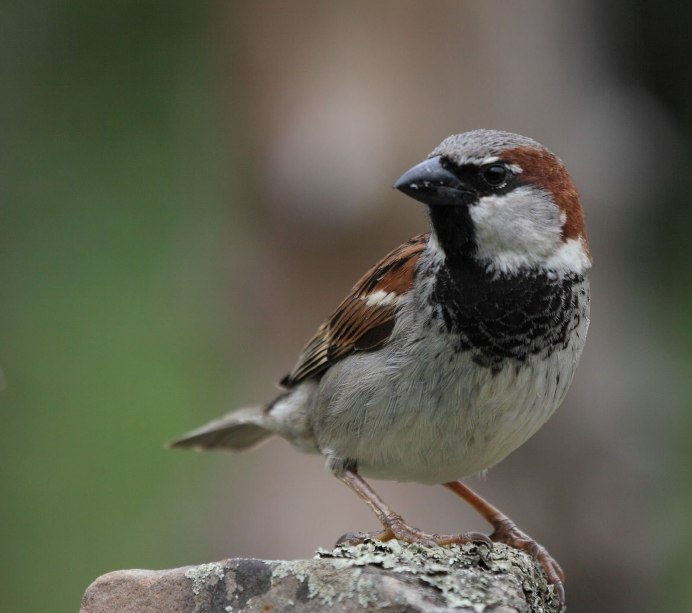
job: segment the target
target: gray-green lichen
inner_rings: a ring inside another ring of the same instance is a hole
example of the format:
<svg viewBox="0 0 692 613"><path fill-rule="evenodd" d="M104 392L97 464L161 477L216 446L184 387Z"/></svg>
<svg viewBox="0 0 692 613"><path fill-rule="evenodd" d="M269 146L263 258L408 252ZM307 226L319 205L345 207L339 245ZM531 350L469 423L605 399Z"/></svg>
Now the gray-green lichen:
<svg viewBox="0 0 692 613"><path fill-rule="evenodd" d="M224 579L225 573L223 565L219 562L204 564L189 568L185 573L185 577L192 582L192 590L195 595L199 595L203 588L209 585L215 585L220 581Z"/></svg>
<svg viewBox="0 0 692 613"><path fill-rule="evenodd" d="M465 607L481 612L498 604L488 600L493 575L512 573L521 584L530 611L538 613L560 610L559 600L534 561L528 554L498 543L490 547L481 543L469 543L457 546L427 548L416 544L407 544L394 540L384 543L369 540L362 544L354 546L339 546L332 551L319 549L314 559L333 561L335 568L359 567L374 565L394 573L409 573L440 591L447 607ZM324 599L325 604L332 602L334 597L329 586L316 585L311 587L311 594ZM460 575L474 571L468 581L460 581Z"/></svg>
<svg viewBox="0 0 692 613"><path fill-rule="evenodd" d="M273 573L273 578L280 579L292 576L298 579L305 587L305 597L309 600L317 600L326 606L331 607L345 600L356 600L362 608L377 603L379 594L376 585L371 577L357 569L350 573L340 572L344 569L358 566L347 560L334 559L329 561L329 566L325 567L324 563L317 563L318 556L313 560L283 561L277 563Z"/></svg>

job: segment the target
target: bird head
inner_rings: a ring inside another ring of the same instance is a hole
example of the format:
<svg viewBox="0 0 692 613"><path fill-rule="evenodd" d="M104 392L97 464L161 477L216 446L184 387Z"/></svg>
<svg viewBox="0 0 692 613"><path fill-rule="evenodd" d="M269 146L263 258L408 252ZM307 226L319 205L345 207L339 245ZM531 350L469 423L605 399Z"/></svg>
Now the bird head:
<svg viewBox="0 0 692 613"><path fill-rule="evenodd" d="M430 153L427 159L409 170L398 179L394 187L428 206L435 238L445 257L452 262L472 259L497 272L514 273L527 269L540 269L557 273L581 273L590 267L591 259L585 230L583 213L578 194L562 161L547 149L532 139L513 133L480 129L448 137Z"/></svg>

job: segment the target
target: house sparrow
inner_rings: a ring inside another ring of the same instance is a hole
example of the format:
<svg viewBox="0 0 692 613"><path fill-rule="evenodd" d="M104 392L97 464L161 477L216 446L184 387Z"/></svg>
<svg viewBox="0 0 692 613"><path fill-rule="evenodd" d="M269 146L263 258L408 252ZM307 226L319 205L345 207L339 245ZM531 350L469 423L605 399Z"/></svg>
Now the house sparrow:
<svg viewBox="0 0 692 613"><path fill-rule="evenodd" d="M363 477L445 485L477 510L495 529L489 538L532 553L562 600L564 573L548 552L499 511L458 480L493 466L537 432L564 399L583 348L589 323L589 283L586 277L591 261L578 194L562 162L542 145L525 136L492 130L477 130L446 138L425 160L402 175L393 187L428 206L432 231L410 239L369 270L308 342L292 371L281 380L282 392L268 404L238 410L189 433L173 443L173 447L240 451L277 433L303 451L324 454L329 469L364 500L384 526L380 534L346 534L340 542L358 542L366 538L395 539L432 546L488 538L474 534L447 535L427 534L407 524L380 499Z"/></svg>

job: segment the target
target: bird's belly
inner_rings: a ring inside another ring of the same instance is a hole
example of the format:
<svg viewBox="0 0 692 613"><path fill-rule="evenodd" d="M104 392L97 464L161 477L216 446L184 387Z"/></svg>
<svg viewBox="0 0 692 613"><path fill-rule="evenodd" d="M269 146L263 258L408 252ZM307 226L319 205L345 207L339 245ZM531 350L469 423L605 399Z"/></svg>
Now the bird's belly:
<svg viewBox="0 0 692 613"><path fill-rule="evenodd" d="M424 359L412 356L360 354L346 359L322 381L313 411L315 431L319 447L327 457L356 461L360 472L369 477L428 483L442 483L477 473L494 465L523 443L541 427L562 401L572 378L580 349L571 344L568 348L556 350L549 356L530 356L523 362L509 360L497 371L473 363L470 353L443 349Z"/></svg>

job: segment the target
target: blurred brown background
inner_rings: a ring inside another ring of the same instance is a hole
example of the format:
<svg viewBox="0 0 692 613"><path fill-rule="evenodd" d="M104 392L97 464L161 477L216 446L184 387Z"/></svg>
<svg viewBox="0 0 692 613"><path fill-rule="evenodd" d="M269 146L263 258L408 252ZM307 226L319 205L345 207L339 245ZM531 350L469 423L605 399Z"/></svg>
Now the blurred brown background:
<svg viewBox="0 0 692 613"><path fill-rule="evenodd" d="M436 2L110 2L4 2L0 33L0 359L8 385L0 395L0 520L3 609L10 611L75 611L84 588L96 575L118 568L163 568L240 556L276 558L308 556L349 530L376 529L376 520L356 497L323 470L321 459L301 455L278 439L247 456L199 455L163 450L162 443L230 408L269 399L305 341L367 266L406 238L427 228L423 207L390 189L392 182L448 134L487 126L531 135L565 160L582 195L594 257L591 336L567 402L542 431L484 478L468 481L549 548L566 569L568 602L572 611L680 611L689 606L692 401L692 274L690 189L692 113L690 6L664 12L651 0L618 1ZM444 488L375 482L383 497L412 523L432 532L488 528Z"/></svg>

